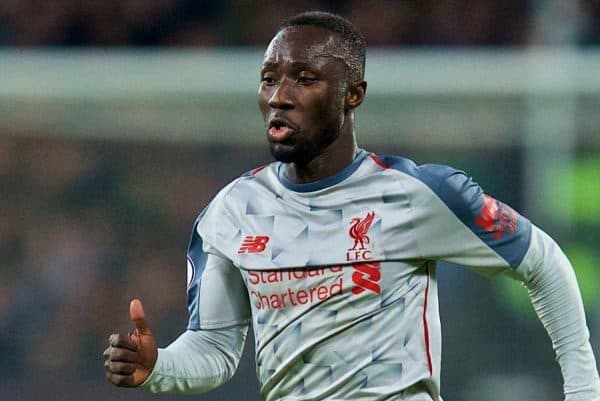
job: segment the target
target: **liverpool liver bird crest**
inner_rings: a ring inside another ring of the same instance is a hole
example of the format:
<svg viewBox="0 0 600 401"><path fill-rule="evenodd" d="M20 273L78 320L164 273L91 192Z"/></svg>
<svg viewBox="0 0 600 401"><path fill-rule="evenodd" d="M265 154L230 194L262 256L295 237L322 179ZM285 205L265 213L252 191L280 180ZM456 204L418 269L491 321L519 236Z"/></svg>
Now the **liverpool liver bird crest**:
<svg viewBox="0 0 600 401"><path fill-rule="evenodd" d="M364 250L366 244L369 244L370 240L367 234L368 231L373 222L375 216L375 212L370 212L363 218L353 218L351 221L351 226L349 232L350 237L354 240L354 246L349 250L356 250L358 245L358 250Z"/></svg>

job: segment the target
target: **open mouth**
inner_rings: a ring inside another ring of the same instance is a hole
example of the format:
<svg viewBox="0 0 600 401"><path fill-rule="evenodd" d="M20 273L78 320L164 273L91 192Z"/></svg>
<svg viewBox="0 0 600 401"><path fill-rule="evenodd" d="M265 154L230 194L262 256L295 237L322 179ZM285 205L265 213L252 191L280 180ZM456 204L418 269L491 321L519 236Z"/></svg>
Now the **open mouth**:
<svg viewBox="0 0 600 401"><path fill-rule="evenodd" d="M276 118L269 122L268 134L271 140L274 141L279 142L283 141L294 133L295 129L284 119Z"/></svg>

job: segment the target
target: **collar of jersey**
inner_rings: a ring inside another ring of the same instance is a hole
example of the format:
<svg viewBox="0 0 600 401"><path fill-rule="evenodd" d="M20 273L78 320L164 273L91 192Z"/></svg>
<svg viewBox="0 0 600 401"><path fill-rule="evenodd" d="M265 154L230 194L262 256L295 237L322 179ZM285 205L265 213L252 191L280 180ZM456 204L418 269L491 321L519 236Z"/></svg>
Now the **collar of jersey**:
<svg viewBox="0 0 600 401"><path fill-rule="evenodd" d="M354 173L368 154L365 150L360 149L352 163L337 173L328 177L317 181L306 183L295 183L290 181L281 170L282 163L279 166L277 174L279 179L283 186L290 190L297 192L311 192L320 190L335 185L344 180Z"/></svg>

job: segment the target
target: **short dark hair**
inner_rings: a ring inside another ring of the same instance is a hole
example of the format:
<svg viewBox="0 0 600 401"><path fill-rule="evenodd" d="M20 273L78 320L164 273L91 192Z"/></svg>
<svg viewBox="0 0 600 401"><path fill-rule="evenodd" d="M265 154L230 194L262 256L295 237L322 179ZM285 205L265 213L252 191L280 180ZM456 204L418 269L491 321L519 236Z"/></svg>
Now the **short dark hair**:
<svg viewBox="0 0 600 401"><path fill-rule="evenodd" d="M362 81L364 78L366 58L366 46L364 38L361 32L347 19L338 15L332 13L319 11L308 11L296 15L287 20L279 29L279 31L292 26L311 26L323 28L340 35L344 42L345 57L350 69L350 78L354 81Z"/></svg>

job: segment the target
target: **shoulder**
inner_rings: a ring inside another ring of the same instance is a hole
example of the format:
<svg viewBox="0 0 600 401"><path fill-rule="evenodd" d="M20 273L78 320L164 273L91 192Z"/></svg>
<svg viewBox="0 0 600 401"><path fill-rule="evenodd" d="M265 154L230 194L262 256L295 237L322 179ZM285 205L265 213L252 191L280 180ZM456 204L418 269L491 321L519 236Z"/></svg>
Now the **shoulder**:
<svg viewBox="0 0 600 401"><path fill-rule="evenodd" d="M400 156L378 155L371 153L370 157L377 165L383 169L391 169L403 173L420 180L428 184L437 184L445 178L453 174L462 172L450 166L438 164L428 164L418 165L412 160Z"/></svg>
<svg viewBox="0 0 600 401"><path fill-rule="evenodd" d="M238 179L257 178L262 176L268 169L274 167L276 163L275 162L271 162L254 168L248 171L241 175Z"/></svg>
<svg viewBox="0 0 600 401"><path fill-rule="evenodd" d="M464 184L474 184L471 178L464 172L448 165L436 164L428 164L418 165L410 159L398 156L383 156L372 154L370 156L373 161L382 168L396 171L409 176L421 182L435 192L461 191L467 189Z"/></svg>
<svg viewBox="0 0 600 401"><path fill-rule="evenodd" d="M210 202L204 209L197 218L197 223L211 217L215 217L220 220L228 215L234 210L247 204L256 194L257 188L269 185L270 176L269 171L275 168L274 163L269 163L246 172L236 178L220 189Z"/></svg>
<svg viewBox="0 0 600 401"><path fill-rule="evenodd" d="M256 187L264 185L268 179L269 171L275 168L274 163L269 163L264 165L257 167L247 171L224 186L215 196L211 202L211 204L223 204L239 202L241 200L247 200L248 196L251 196Z"/></svg>
<svg viewBox="0 0 600 401"><path fill-rule="evenodd" d="M444 203L451 210L460 217L464 214L471 215L476 214L478 210L482 207L484 191L479 184L463 171L454 168L449 166L433 164L427 164L420 167L420 178Z"/></svg>
<svg viewBox="0 0 600 401"><path fill-rule="evenodd" d="M437 197L451 210L459 216L476 213L481 208L483 201L483 190L472 178L463 171L447 165L437 164L428 164L418 165L411 160L403 157L395 156L379 156L371 153L371 158L382 168L392 170L408 176L414 180L422 184L422 188L428 193Z"/></svg>

